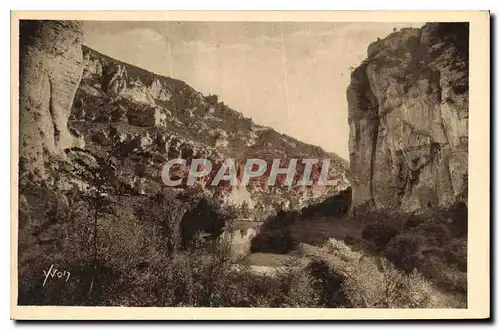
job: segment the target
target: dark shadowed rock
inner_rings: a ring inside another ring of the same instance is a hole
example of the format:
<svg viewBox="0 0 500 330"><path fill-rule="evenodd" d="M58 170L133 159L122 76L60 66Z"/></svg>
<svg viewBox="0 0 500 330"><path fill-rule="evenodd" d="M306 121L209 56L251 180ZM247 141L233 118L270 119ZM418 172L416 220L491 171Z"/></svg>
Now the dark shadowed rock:
<svg viewBox="0 0 500 330"><path fill-rule="evenodd" d="M382 224L370 224L365 227L362 233L362 238L371 242L378 248L382 248L386 246L390 241L394 237L398 234L398 230L389 226Z"/></svg>

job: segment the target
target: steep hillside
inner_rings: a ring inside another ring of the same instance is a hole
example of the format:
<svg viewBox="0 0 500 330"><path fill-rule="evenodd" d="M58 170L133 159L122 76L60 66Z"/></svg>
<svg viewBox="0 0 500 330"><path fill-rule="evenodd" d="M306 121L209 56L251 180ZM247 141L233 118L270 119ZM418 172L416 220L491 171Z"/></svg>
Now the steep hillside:
<svg viewBox="0 0 500 330"><path fill-rule="evenodd" d="M166 188L160 177L162 166L169 159L178 157L190 160L194 158L209 158L217 168L227 158L235 159L240 170L247 158L259 158L267 161L269 170L273 159L280 159L284 163L293 158L331 159L329 175L333 179L338 178L338 185L333 187L268 187L264 184L269 171L259 181L246 187L209 186L207 182L198 182L198 188L206 195L238 208L244 204L249 211L244 217L263 218L275 212L281 207L295 209L317 202L348 187L347 174L347 162L336 155L277 132L270 128L257 125L250 119L219 101L216 95L204 96L182 81L160 76L101 54L83 46L85 66L82 82L77 90L68 126L73 134L77 136L86 149L103 157L113 157L121 187L137 194L152 194Z"/></svg>

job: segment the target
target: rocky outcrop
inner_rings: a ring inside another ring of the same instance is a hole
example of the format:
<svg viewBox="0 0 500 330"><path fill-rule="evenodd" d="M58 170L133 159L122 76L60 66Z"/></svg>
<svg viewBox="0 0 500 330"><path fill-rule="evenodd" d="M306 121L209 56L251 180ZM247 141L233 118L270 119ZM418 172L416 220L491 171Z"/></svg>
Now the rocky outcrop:
<svg viewBox="0 0 500 330"><path fill-rule="evenodd" d="M404 29L370 45L367 59L351 73L351 82L347 91L350 133L349 141L352 193L352 204L355 209L362 207L375 208L398 208L408 211L452 203L467 193L468 117L468 23L430 23L419 29Z"/></svg>
<svg viewBox="0 0 500 330"><path fill-rule="evenodd" d="M51 154L57 154L62 155L65 148L73 145L73 138L70 133L67 125L75 92L81 80L84 66L81 46L83 37L81 23L74 21L48 21L22 20L20 24L20 96L19 100L20 148L20 175L26 173L38 178L43 178L45 174L44 163Z"/></svg>
<svg viewBox="0 0 500 330"><path fill-rule="evenodd" d="M87 85L92 85L99 88L110 97L115 100L120 98L127 99L134 102L149 105L153 107L156 105L155 99L164 102L168 102L172 96L171 92L164 82L157 78L150 80L144 81L138 76L128 75L127 65L101 56L84 46L83 50L85 55L85 68L83 77Z"/></svg>
<svg viewBox="0 0 500 330"><path fill-rule="evenodd" d="M155 101L152 95L150 94L148 89L140 79L135 79L137 80L132 80L129 84L129 86L125 85L125 88L121 91L120 96L127 99L131 100L137 103L146 104L152 106L156 105Z"/></svg>
<svg viewBox="0 0 500 330"><path fill-rule="evenodd" d="M126 89L127 85L128 76L124 66L117 64L108 64L104 70L101 79L101 87L103 91L113 98L117 97Z"/></svg>
<svg viewBox="0 0 500 330"><path fill-rule="evenodd" d="M85 56L84 61L84 65L83 80L92 80L95 76L99 77L102 75L103 71L102 65L99 59L95 59L91 58L89 53L88 52Z"/></svg>
<svg viewBox="0 0 500 330"><path fill-rule="evenodd" d="M130 109L127 114L128 118L128 123L132 125L144 127L166 127L166 115L162 112L160 108L146 107L148 108L138 108Z"/></svg>
<svg viewBox="0 0 500 330"><path fill-rule="evenodd" d="M169 90L163 85L159 79L155 79L152 84L148 87L148 91L151 96L155 99L157 99L166 102L170 100L171 96L171 94Z"/></svg>

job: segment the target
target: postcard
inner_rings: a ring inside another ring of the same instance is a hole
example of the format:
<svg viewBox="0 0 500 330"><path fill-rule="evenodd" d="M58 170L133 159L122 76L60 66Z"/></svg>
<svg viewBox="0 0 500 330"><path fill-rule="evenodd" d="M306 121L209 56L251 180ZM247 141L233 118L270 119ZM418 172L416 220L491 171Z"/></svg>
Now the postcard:
<svg viewBox="0 0 500 330"><path fill-rule="evenodd" d="M18 320L48 319L217 320L455 319L490 318L489 167L490 61L489 12L402 11L398 12L172 11L168 12L18 12L11 12L12 39L11 254L11 318Z"/></svg>

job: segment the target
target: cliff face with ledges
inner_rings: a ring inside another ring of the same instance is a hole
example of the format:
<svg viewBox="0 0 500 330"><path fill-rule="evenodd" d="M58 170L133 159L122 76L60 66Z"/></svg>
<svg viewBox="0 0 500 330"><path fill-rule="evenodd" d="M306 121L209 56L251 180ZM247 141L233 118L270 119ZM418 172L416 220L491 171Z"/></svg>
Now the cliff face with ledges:
<svg viewBox="0 0 500 330"><path fill-rule="evenodd" d="M292 190L282 186L269 188L264 185L269 173L264 174L256 184L245 187L234 187L223 185L210 188L209 181L199 179L195 186L209 196L218 200L223 204L244 210L242 217L264 218L280 208L299 208L322 200L347 188L347 162L334 154L325 152L321 148L306 144L266 127L261 126L224 104L214 95L205 96L182 81L158 75L99 53L84 46L85 67L82 81L77 91L68 126L85 142L85 147L102 156L111 155L116 159L118 178L123 186L135 193L150 194L166 187L160 177L162 166L170 159L181 157L189 161L196 158L209 158L215 168L219 168L225 159L234 158L240 171L247 158L258 158L267 160L269 170L273 159L308 158L331 159L330 178L338 178L338 186L297 187ZM185 172L170 172L177 178L187 177ZM301 174L301 166L296 166Z"/></svg>
<svg viewBox="0 0 500 330"><path fill-rule="evenodd" d="M419 29L404 29L370 45L367 59L352 72L348 93L350 137L349 143L353 198L353 207L384 208L399 208L410 211L437 205L446 205L463 197L467 191L468 103L468 25L460 23L430 23Z"/></svg>
<svg viewBox="0 0 500 330"><path fill-rule="evenodd" d="M50 154L62 154L63 149L74 144L74 140L69 131L67 124L76 90L80 83L84 66L81 46L83 39L81 23L73 21L20 21L20 97L19 101L20 131L20 172L30 174L37 178L45 177L44 162Z"/></svg>

